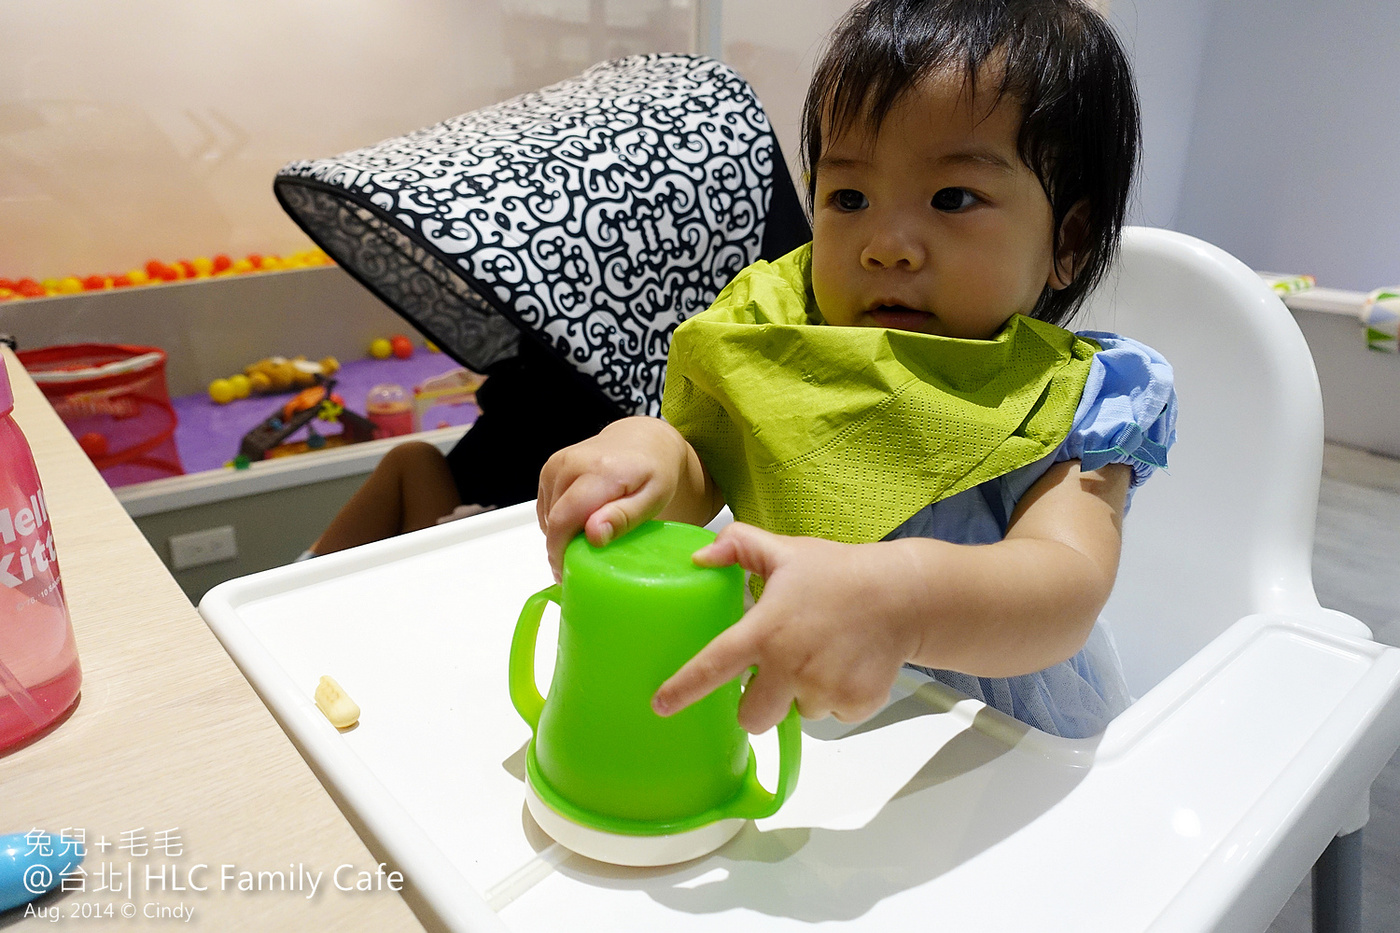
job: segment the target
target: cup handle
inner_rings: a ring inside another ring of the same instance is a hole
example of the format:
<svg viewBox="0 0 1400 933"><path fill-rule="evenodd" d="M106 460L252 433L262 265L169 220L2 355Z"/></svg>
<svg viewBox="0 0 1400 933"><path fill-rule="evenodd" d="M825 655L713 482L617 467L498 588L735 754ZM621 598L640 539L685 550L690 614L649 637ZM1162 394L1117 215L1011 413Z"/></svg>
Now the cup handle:
<svg viewBox="0 0 1400 933"><path fill-rule="evenodd" d="M795 702L788 714L777 726L779 750L779 775L775 791L769 792L758 782L753 758L751 752L749 770L743 790L730 805L723 808L721 818L759 819L773 815L789 797L796 784L801 760L801 721Z"/></svg>
<svg viewBox="0 0 1400 933"><path fill-rule="evenodd" d="M536 685L534 666L538 631L546 603L552 601L559 604L561 588L558 583L540 591L528 598L521 611L512 639L509 660L509 690L512 702L518 712L534 732L545 702Z"/></svg>

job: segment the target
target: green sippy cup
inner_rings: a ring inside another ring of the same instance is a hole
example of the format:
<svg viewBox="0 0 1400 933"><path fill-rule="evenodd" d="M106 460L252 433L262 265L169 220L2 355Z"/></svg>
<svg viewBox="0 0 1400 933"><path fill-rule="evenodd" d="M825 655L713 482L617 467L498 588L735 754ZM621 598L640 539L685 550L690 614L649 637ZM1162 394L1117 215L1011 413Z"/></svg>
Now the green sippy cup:
<svg viewBox="0 0 1400 933"><path fill-rule="evenodd" d="M661 684L743 613L743 573L740 567L704 568L694 564L690 555L715 539L713 533L694 525L652 521L600 549L580 535L565 548L562 582L531 596L522 609L511 646L509 680L512 702L535 734L527 749L527 805L543 829L567 848L601 860L624 864L668 864L704 855L737 833L746 820L773 815L792 790L800 763L800 723L795 707L778 727L779 773L776 792L769 792L757 781L754 753L736 717L741 691L738 678L669 718L655 715L649 702ZM534 679L535 646L542 613L548 600L560 604L559 640L553 678L547 697L541 696Z"/></svg>

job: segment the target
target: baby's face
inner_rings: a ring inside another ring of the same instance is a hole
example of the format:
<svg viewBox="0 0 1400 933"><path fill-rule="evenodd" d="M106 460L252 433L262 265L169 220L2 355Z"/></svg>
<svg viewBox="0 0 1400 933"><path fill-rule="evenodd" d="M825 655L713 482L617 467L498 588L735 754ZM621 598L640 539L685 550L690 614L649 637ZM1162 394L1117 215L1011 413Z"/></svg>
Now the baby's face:
<svg viewBox="0 0 1400 933"><path fill-rule="evenodd" d="M1030 313L1046 285L1058 288L1068 283L1057 275L1052 253L1053 211L1037 177L1016 153L1021 105L1007 98L988 113L990 92L968 101L959 78L934 77L911 91L894 107L876 137L856 126L829 139L816 167L811 278L818 307L827 324L886 327L961 338L990 339L1014 313Z"/></svg>

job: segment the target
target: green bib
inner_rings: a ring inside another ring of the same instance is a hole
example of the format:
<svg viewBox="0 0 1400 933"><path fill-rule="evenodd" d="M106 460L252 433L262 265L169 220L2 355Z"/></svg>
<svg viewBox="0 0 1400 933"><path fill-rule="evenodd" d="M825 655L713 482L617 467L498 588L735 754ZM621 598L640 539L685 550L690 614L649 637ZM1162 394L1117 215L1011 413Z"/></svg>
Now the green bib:
<svg viewBox="0 0 1400 933"><path fill-rule="evenodd" d="M691 442L737 518L773 532L857 543L880 540L925 506L1052 454L1068 435L1098 345L1058 327L1017 314L990 340L957 339L881 328L820 325L810 291L810 244L772 263L757 262L735 277L707 311L688 320L675 331L669 356L661 414Z"/></svg>

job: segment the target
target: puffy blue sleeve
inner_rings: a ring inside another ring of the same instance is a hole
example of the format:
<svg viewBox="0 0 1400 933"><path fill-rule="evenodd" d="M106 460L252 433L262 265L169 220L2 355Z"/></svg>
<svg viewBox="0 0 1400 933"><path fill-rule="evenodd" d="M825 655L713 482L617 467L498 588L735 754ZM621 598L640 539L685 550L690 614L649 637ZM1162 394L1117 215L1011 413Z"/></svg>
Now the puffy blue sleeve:
<svg viewBox="0 0 1400 933"><path fill-rule="evenodd" d="M1140 342L1111 333L1083 332L1079 335L1097 341L1103 349L1092 357L1090 372L1070 433L1055 456L1055 461L1078 459L1084 471L1094 470L1110 463L1126 463L1133 469L1132 486L1142 485L1157 467L1167 467L1167 453L1175 440L1177 406L1172 368L1160 354Z"/></svg>

